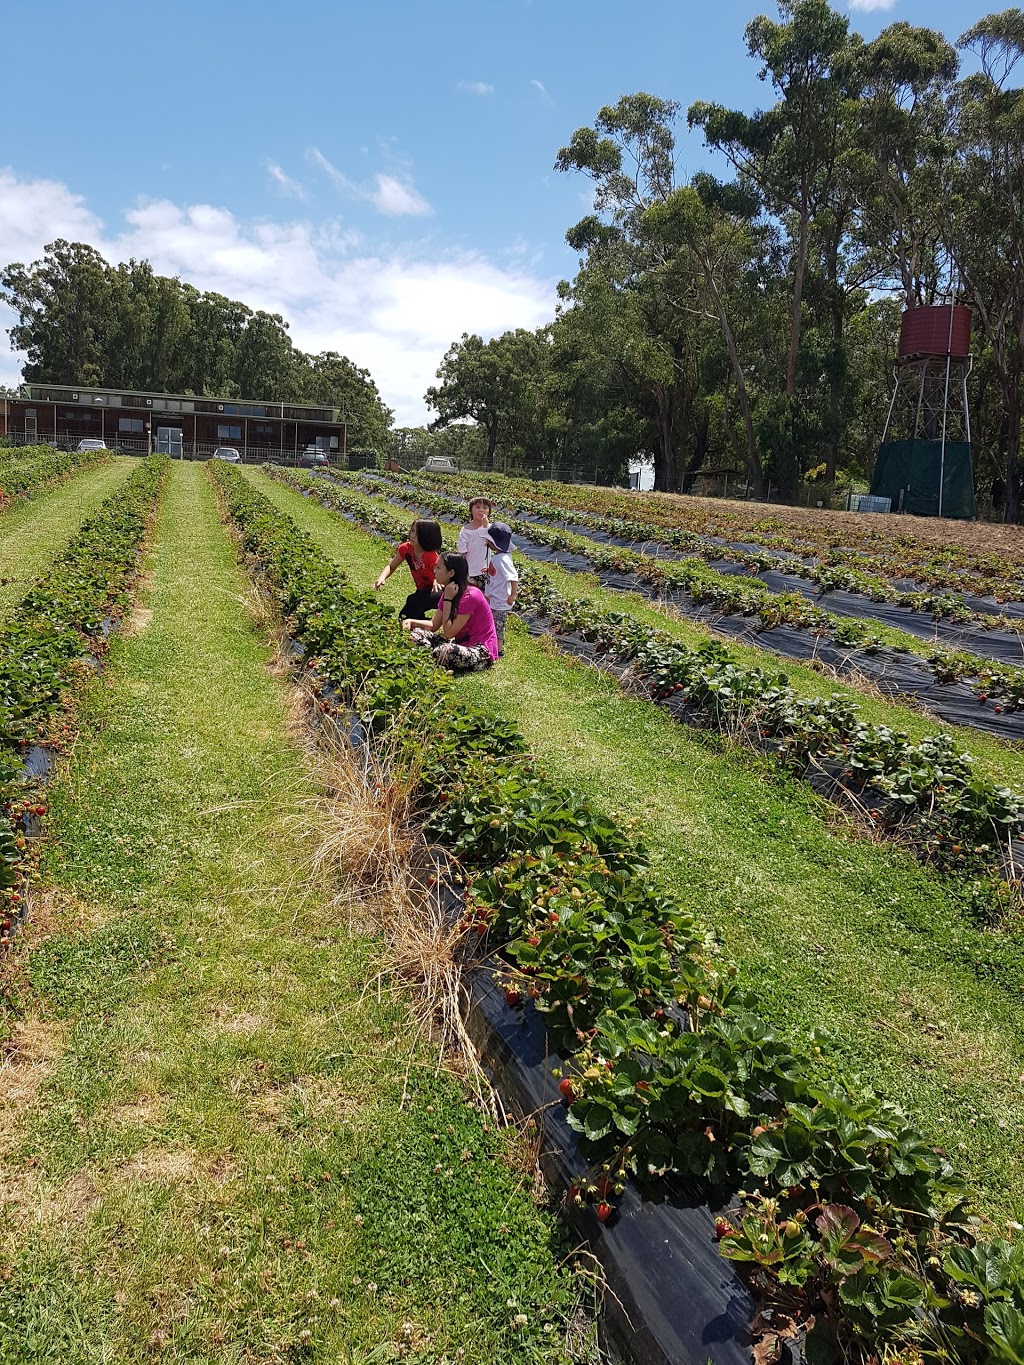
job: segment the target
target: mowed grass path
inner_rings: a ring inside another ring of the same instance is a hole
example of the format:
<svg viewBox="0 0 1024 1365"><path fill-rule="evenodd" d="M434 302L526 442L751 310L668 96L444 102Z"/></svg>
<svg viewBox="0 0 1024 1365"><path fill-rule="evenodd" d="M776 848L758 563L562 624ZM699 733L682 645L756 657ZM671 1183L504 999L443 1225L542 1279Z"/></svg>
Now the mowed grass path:
<svg viewBox="0 0 1024 1365"><path fill-rule="evenodd" d="M97 508L131 473L134 464L127 458L116 458L76 476L56 488L19 502L0 516L0 621L27 594L36 579L46 571L55 555L70 541L82 524Z"/></svg>
<svg viewBox="0 0 1024 1365"><path fill-rule="evenodd" d="M314 784L304 758L288 739L286 693L243 607L246 587L201 466L175 465L155 530L148 611L136 612L134 633L114 639L105 675L90 685L82 707L82 739L52 792L45 880L19 1019L8 1019L7 1114L0 1131L0 1362L10 1363L360 1361L395 1359L558 1365L577 1296L552 1219L538 1211L508 1160L507 1138L491 1129L417 1042L400 994L363 990L374 966L370 944L347 933L327 887L309 871Z"/></svg>
<svg viewBox="0 0 1024 1365"><path fill-rule="evenodd" d="M658 876L707 927L716 930L766 1015L793 1039L824 1032L823 1054L904 1106L934 1139L945 1144L981 1196L980 1205L997 1220L1024 1215L1024 1000L1019 985L974 974L969 959L1004 945L966 922L955 892L903 854L834 828L828 809L804 788L751 757L675 724L657 706L625 697L610 679L514 629L502 666L460 684L480 705L517 723L549 770L589 793L604 807L636 818L656 861ZM385 545L254 470L248 476L367 587L388 556ZM384 589L390 601L400 604L408 587L397 574Z"/></svg>

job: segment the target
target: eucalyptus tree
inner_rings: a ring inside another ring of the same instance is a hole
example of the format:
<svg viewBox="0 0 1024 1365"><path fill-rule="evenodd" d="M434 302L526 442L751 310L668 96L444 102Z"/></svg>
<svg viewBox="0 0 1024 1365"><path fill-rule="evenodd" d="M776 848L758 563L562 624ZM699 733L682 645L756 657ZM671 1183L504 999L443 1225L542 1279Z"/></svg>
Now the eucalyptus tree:
<svg viewBox="0 0 1024 1365"><path fill-rule="evenodd" d="M600 110L593 128L579 128L555 160L557 170L583 172L594 181L594 212L570 230L566 239L581 255L581 268L572 289L577 306L600 311L602 331L609 340L614 336L621 367L629 370L639 391L652 406L656 488L677 490L684 484L695 432L707 434L698 412L708 317L719 327L732 366L746 429L745 461L755 493L763 495L763 481L745 380L726 302L729 278L735 278L743 231L737 231L737 216L722 212L695 188L676 185L674 124L679 104L639 92Z"/></svg>
<svg viewBox="0 0 1024 1365"><path fill-rule="evenodd" d="M438 415L430 427L434 431L454 423L470 420L478 424L486 434L485 467L493 470L499 434L512 433L525 421L530 405L536 402L534 378L542 363L542 350L546 344L541 334L517 328L485 343L480 336L466 333L449 347L437 372L440 383L427 389L424 400Z"/></svg>
<svg viewBox="0 0 1024 1365"><path fill-rule="evenodd" d="M104 336L109 317L110 293L109 267L99 252L89 245L58 239L45 247L43 257L27 266L13 262L0 273L0 295L18 315L18 321L10 330L12 347L27 354L23 375L26 382L53 383L103 384L104 367Z"/></svg>
<svg viewBox="0 0 1024 1365"><path fill-rule="evenodd" d="M702 129L707 145L722 152L742 178L758 188L766 208L784 227L790 239L788 330L782 391L786 401L775 414L776 454L784 496L794 494L803 452L799 449L808 416L797 409L804 292L811 255L813 225L831 219L831 228L824 234L833 273L838 274L839 255L852 211L848 161L856 124L856 103L859 96L861 40L850 33L848 20L833 10L827 0L779 0L779 22L761 14L750 22L745 32L748 53L761 62L760 78L771 82L777 96L775 105L751 115L711 102L695 102L688 111L689 126Z"/></svg>
<svg viewBox="0 0 1024 1365"><path fill-rule="evenodd" d="M955 155L948 167L941 201L945 228L958 277L979 321L1003 404L1005 452L1005 520L1015 522L1021 518L1021 431L1024 396L1024 90L1010 82L1024 55L1024 10L1012 8L985 17L959 37L958 48L973 53L981 68L958 83L951 99L952 129L956 144Z"/></svg>
<svg viewBox="0 0 1024 1365"><path fill-rule="evenodd" d="M878 280L898 284L907 308L932 303L950 287L950 261L945 239L941 201L942 169L952 155L949 97L960 68L956 49L937 31L900 22L888 27L864 49L863 60L864 85L860 113L859 235L862 245L875 258Z"/></svg>

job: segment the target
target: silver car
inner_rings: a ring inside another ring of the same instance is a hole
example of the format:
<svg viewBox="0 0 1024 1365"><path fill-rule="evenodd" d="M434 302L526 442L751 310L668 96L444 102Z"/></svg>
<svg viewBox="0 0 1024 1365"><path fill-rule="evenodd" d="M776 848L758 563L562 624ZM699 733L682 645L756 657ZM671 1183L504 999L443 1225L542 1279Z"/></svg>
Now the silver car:
<svg viewBox="0 0 1024 1365"><path fill-rule="evenodd" d="M233 463L241 463L241 457L239 453L235 448L227 447L218 447L213 452L211 458Z"/></svg>

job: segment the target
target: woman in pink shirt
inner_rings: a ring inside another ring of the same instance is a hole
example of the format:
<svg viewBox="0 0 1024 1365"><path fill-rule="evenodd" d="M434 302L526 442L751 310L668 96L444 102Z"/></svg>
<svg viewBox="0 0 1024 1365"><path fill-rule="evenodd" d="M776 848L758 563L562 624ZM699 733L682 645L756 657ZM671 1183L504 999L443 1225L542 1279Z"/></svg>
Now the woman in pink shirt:
<svg viewBox="0 0 1024 1365"><path fill-rule="evenodd" d="M439 559L435 569L435 579L442 592L440 603L430 620L405 619L402 624L415 642L433 650L435 662L453 672L481 671L492 666L498 657L499 650L492 612L482 592L470 583L467 559L463 554L445 553Z"/></svg>

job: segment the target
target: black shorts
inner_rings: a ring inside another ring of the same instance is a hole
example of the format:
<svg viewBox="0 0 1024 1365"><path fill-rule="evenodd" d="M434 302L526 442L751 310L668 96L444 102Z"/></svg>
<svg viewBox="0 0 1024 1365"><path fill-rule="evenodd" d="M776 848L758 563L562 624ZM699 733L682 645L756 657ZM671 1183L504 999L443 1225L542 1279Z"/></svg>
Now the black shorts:
<svg viewBox="0 0 1024 1365"><path fill-rule="evenodd" d="M429 620L439 603L441 594L435 587L428 589L418 589L409 595L399 613L399 619L425 619Z"/></svg>

